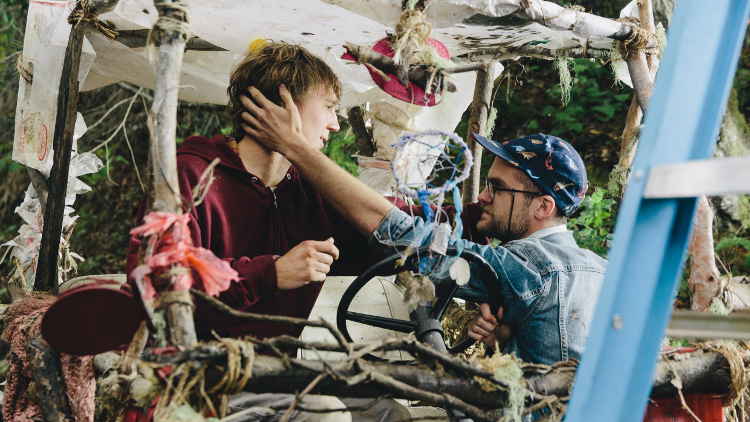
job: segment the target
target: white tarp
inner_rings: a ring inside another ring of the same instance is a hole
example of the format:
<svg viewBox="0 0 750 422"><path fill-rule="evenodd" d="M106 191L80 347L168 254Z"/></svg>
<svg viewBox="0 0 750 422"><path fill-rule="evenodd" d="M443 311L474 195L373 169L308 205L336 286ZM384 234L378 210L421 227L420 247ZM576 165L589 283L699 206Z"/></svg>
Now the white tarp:
<svg viewBox="0 0 750 422"><path fill-rule="evenodd" d="M226 89L231 68L242 56L252 42L258 39L280 40L300 44L326 61L340 77L345 90L340 104L343 109L369 102L375 141L378 147L377 158L386 162L394 155L390 147L407 128L416 131L431 129L453 131L473 97L475 75L471 73L455 75L452 80L458 87L458 93L446 95L442 104L431 108L415 106L390 97L375 85L365 67L340 58L344 51L343 45L347 42L370 46L390 32L401 11L399 3L378 4L376 8L359 10L344 4L331 4L317 0L247 1L231 0L217 1L195 0L190 2L191 34L229 51L219 52L187 51L183 63L179 97L188 101L227 104ZM97 55L83 89L94 89L120 80L153 89L155 81L154 69L139 49L133 50L119 43L111 43L101 35L88 33ZM149 0L121 0L115 10L100 17L120 29L149 29L156 22L157 12ZM362 178L380 192L393 194L393 180L387 167L377 164L362 168ZM432 11L448 12L457 8L445 8L438 2L439 7L427 8L428 20L438 16L443 22L443 30L468 34L482 32L483 29L461 24L452 26L447 19L454 14L438 15ZM454 54L466 52L458 40L464 36L442 35L436 29L433 36L447 44ZM537 35L522 30L515 40L520 43L542 39ZM405 179L411 181L422 178L426 169L409 169ZM380 10L384 15L373 20L371 14ZM468 17L476 14L461 6ZM508 34L518 32L517 28L509 28ZM437 144L443 141L437 138L432 140ZM392 118L395 114L402 114L398 119Z"/></svg>
<svg viewBox="0 0 750 422"><path fill-rule="evenodd" d="M20 77L18 100L15 121L13 160L39 170L47 176L52 166L52 142L55 128L56 108L65 50L70 32L70 25L66 22L73 2L32 1L29 6L23 52L21 57L22 63L34 75L32 84ZM88 70L94 61L95 53L90 43L84 41L79 77L79 81L85 80Z"/></svg>
<svg viewBox="0 0 750 422"><path fill-rule="evenodd" d="M6 255L10 253L11 260L17 265L11 278L22 282L17 284L28 292L32 291L42 237L43 225L43 212L39 198L32 184L30 184L25 194L24 201L14 211L24 219L24 224L20 227L18 236L12 240L0 246L9 247L2 256L0 262L4 261ZM87 130L82 114L78 113L74 131L72 151L66 193L62 227L64 232L75 222L78 217L73 215L73 207L77 195L89 192L92 188L78 178L83 175L95 173L103 167L103 163L94 153L86 152L78 155L77 146L77 141ZM65 267L74 269L77 265L75 259L83 261L83 258L69 250L67 240L61 236L59 261L66 263ZM58 266L58 282L62 283L67 276L63 274L62 269Z"/></svg>
<svg viewBox="0 0 750 422"><path fill-rule="evenodd" d="M401 0L277 0L272 2L261 0L191 0L190 4L191 34L229 51L223 52L186 52L179 98L189 101L225 104L229 71L256 38L297 43L324 58L345 83L342 107L346 108L387 97L372 82L365 67L340 59L344 51L343 45L348 42L371 46L393 29L401 13ZM580 46L587 40L570 31L550 29L540 24L515 18L486 16L480 14L489 0L434 0L429 2L425 12L426 19L433 24L431 36L445 44L453 57L481 49L508 46L518 46L534 42L542 42L550 49ZM99 36L88 34L89 38L98 55L83 89L94 89L120 80L153 89L155 79L153 67L140 53L118 43L113 44ZM122 30L147 29L152 27L158 15L150 0L121 0L115 10L99 17ZM596 40L589 47L606 48L611 45L611 40Z"/></svg>
<svg viewBox="0 0 750 422"><path fill-rule="evenodd" d="M387 164L394 154L392 146L404 131L435 129L452 132L472 100L475 77L473 73L454 75L452 80L459 90L454 94L445 94L442 104L429 108L414 106L391 97L375 86L365 67L341 59L346 42L369 46L391 33L402 11L400 0L190 0L191 34L228 51L187 51L182 64L179 97L185 101L227 104L226 90L231 69L255 40L266 39L299 44L323 58L339 76L343 84L342 110L367 103L377 151L376 157L360 160L361 177L381 193L393 195L395 186ZM611 40L596 35L586 40L585 33L605 33L614 23L603 19L599 28L585 26L602 18L579 18L576 13L566 9L557 16L548 16L550 11L560 11L559 6L538 0L538 4L523 12L528 19L557 20L550 25L555 29L506 15L518 9L519 0L431 0L424 13L432 28L431 37L445 44L455 61L463 63L466 59L457 57L477 50L541 43L551 50L584 45L595 48L610 48ZM67 19L74 2L30 0L21 64L33 75L33 84L21 77L16 114L13 159L48 175L52 165L52 144L58 94L65 50L71 31ZM119 42L113 42L93 30L86 29L79 79L83 92L123 81L150 89L155 89L155 67L142 53L142 48L132 49ZM17 277L31 284L41 233L41 211L36 193L30 186L24 202L17 210L26 222L17 238L5 245L13 247L12 256L19 262ZM115 10L99 17L119 30L151 29L159 16L152 0L120 0ZM92 154L74 154L71 161L64 225L69 226L76 219L70 215L75 195L90 190L76 176L97 171L102 163ZM406 168L403 177L409 182L423 180L429 168ZM86 128L82 119L76 124L76 139ZM502 68L497 64L493 73L497 75ZM433 142L437 145L443 141L434 136ZM60 258L71 261L69 253Z"/></svg>
<svg viewBox="0 0 750 422"><path fill-rule="evenodd" d="M376 157L386 161L392 157L392 151L387 152L405 127L418 131L429 129L453 130L472 98L474 74L453 75L453 81L460 89L437 107L427 108L412 106L394 99L375 86L365 67L340 59L347 41L368 47L392 31L402 11L401 0L278 0L191 0L190 4L191 34L228 51L187 51L182 64L179 97L186 101L226 104L229 72L254 40L265 39L298 43L323 58L341 78L344 88L341 104L342 109L366 103L371 105L370 117L395 115L397 109L405 115L395 120L396 126L385 129L386 119L373 119L373 127L380 150ZM507 15L519 9L519 0L431 0L424 11L427 21L433 23L431 37L445 43L453 58L479 49L540 43L551 49L581 46L587 41L583 36L587 31L591 33L589 47L608 48L612 41L599 35L618 23L590 15L580 18L576 12L544 1L531 2L529 8L519 13L529 18L546 20L555 29ZM64 52L70 28L66 21L72 2L60 2L31 0L22 62L35 73L33 85L21 79L17 111L13 159L47 173L51 167L51 152L58 90ZM87 31L80 75L84 92L122 81L150 89L155 89L155 69L139 48L132 49L119 42L111 42L96 31ZM118 30L150 29L159 17L152 0L120 0L114 11L99 16Z"/></svg>

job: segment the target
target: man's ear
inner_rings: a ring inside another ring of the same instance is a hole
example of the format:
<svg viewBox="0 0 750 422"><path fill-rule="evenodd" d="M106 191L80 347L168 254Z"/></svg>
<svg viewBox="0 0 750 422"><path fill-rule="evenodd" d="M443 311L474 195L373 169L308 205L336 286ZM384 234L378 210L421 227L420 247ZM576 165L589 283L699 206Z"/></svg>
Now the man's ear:
<svg viewBox="0 0 750 422"><path fill-rule="evenodd" d="M539 198L541 198L535 211L535 217L538 219L545 219L549 217L554 217L557 211L556 206L554 200L550 195L544 195Z"/></svg>

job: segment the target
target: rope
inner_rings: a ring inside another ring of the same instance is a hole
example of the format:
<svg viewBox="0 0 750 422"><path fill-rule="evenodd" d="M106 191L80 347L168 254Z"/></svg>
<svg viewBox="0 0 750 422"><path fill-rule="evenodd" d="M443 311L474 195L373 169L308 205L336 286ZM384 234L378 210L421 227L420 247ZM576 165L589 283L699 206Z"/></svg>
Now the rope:
<svg viewBox="0 0 750 422"><path fill-rule="evenodd" d="M175 290L173 291L164 291L159 294L159 307L167 308L169 305L176 304L182 304L191 307L195 306L193 304L192 297L189 290ZM164 273L164 274L173 272L177 269L173 269ZM186 270L190 269L183 269Z"/></svg>
<svg viewBox="0 0 750 422"><path fill-rule="evenodd" d="M225 338L220 340L222 345L227 351L227 367L223 377L212 389L208 391L211 394L219 392L227 395L236 394L242 391L246 383L252 376L252 370L255 358L254 349L252 343L235 339Z"/></svg>
<svg viewBox="0 0 750 422"><path fill-rule="evenodd" d="M20 76L24 79L31 84L33 81L33 75L32 71L25 66L23 60L22 54L19 54L18 59L16 63L16 69Z"/></svg>
<svg viewBox="0 0 750 422"><path fill-rule="evenodd" d="M119 33L116 29L110 27L107 23L103 22L98 19L99 14L91 11L88 4L88 0L80 0L73 11L71 13L68 18L68 23L72 25L76 25L83 23L94 28L106 37L111 41L115 40Z"/></svg>
<svg viewBox="0 0 750 422"><path fill-rule="evenodd" d="M429 22L425 21L421 10L405 10L401 15L399 21L395 26L396 34L395 40L392 41L392 46L394 53L393 62L398 65L401 60L402 54L407 47L411 46L414 49L409 49L409 52L419 50L425 47L428 39L431 32L432 26Z"/></svg>
<svg viewBox="0 0 750 422"><path fill-rule="evenodd" d="M188 2L184 0L179 0L173 3L155 3L154 5L159 13L159 18L149 32L146 46L144 53L152 63L154 62L155 38L163 33L169 33L182 35L187 40L190 36L190 16L188 6ZM166 14L171 10L175 10L182 14L182 18L178 19Z"/></svg>
<svg viewBox="0 0 750 422"><path fill-rule="evenodd" d="M744 391L748 386L748 377L746 373L742 357L738 350L723 345L719 347L708 347L707 350L720 353L727 361L729 365L732 381L729 387L728 392L724 397L723 404L724 407L734 407Z"/></svg>
<svg viewBox="0 0 750 422"><path fill-rule="evenodd" d="M659 39L655 37L656 45L654 48L647 48L652 34L634 23L633 24L634 18L626 17L617 20L627 25L631 28L631 35L627 40L617 42L617 48L623 60L627 59L630 53L635 53L642 51L646 54L658 54Z"/></svg>

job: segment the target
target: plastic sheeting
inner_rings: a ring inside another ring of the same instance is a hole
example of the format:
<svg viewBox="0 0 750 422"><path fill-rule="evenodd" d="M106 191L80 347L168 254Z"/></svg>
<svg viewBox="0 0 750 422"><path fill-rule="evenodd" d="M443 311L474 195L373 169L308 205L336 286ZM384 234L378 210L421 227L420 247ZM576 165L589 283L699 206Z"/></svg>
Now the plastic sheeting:
<svg viewBox="0 0 750 422"><path fill-rule="evenodd" d="M341 104L343 109L368 103L378 153L361 168L361 177L383 193L391 191L394 185L389 170L381 165L393 157L393 144L405 130L422 131L428 129L453 131L473 97L475 74L467 73L452 76L459 92L447 96L439 106L428 108L417 107L394 99L375 86L364 66L340 59L346 42L370 46L392 31L401 13L401 0L275 0L190 0L191 34L228 51L189 51L184 55L178 97L186 101L226 104L229 72L255 39L268 39L299 44L323 58L341 78L344 88ZM13 159L48 174L52 165L52 145L58 91L61 78L63 58L70 31L67 21L73 2L30 0L22 62L34 75L33 84L21 79L16 116ZM445 44L453 58L479 49L540 43L551 49L584 45L587 31L595 34L588 46L607 49L612 41L601 38L596 25L587 23L597 21L604 27L614 22L599 18L569 22L574 13L566 12L552 29L536 23L504 16L518 9L518 0L432 0L425 11L426 19L433 24L431 36ZM86 30L79 78L83 92L123 81L150 89L155 87L155 69L138 48L132 49L119 42L111 42L96 31ZM9 243L23 266L35 262L41 231L41 216L36 193L30 186L24 202L18 209L26 223L18 237ZM114 11L101 15L100 19L120 30L150 29L159 16L151 0L120 0ZM76 195L90 189L75 177L97 171L102 165L95 156L83 154L73 157L66 205L72 205ZM410 182L425 176L428 168L403 166L405 179ZM74 220L68 206L65 216L65 228ZM540 18L533 7L526 13L533 19ZM575 33L565 29L569 26L577 28ZM443 141L439 138L431 140L437 144Z"/></svg>
<svg viewBox="0 0 750 422"><path fill-rule="evenodd" d="M376 145L376 151L373 158L367 157L359 157L360 171L359 179L382 195L397 196L396 184L389 163L396 153L394 146L403 132L418 132L433 129L449 132L454 131L460 120L463 113L471 103L477 74L471 72L456 75L453 81L459 90L454 94L446 93L444 100L436 106L428 108L414 105L393 99L372 103L365 117L372 123L372 136ZM400 178L408 184L420 182L426 179L432 171L439 150L429 147L444 144L444 139L436 136L425 136L420 140L428 145L416 143L410 144L404 158L398 164ZM502 64L495 63L493 69L493 78L498 76L503 70ZM431 158L416 160L412 158L431 153ZM466 134L458 134L463 138Z"/></svg>
<svg viewBox="0 0 750 422"><path fill-rule="evenodd" d="M67 21L72 2L32 1L29 6L23 51L20 62L33 74L33 84L20 77L14 136L13 160L48 174L52 166L52 142L54 135L56 116L56 107L65 50L70 32L70 26ZM85 39L82 54L79 81L84 81L94 60L96 54L90 43Z"/></svg>
<svg viewBox="0 0 750 422"><path fill-rule="evenodd" d="M372 45L392 31L402 11L401 0L279 0L272 2L257 0L192 0L190 4L192 34L229 51L223 52L191 51L185 55L179 97L187 101L225 104L228 76L232 67L253 41L260 38L297 43L324 58L344 82L343 108L387 98L386 94L376 88L364 67L341 59L346 41L364 45ZM565 30L555 30L536 23L515 18L486 16L491 0L432 0L425 11L427 20L433 24L431 36L445 44L453 57L486 48L522 45L533 42L544 42L549 49L581 46L586 40L582 35ZM83 89L88 90L123 80L153 90L155 78L153 66L139 54L141 49L133 50L119 43L111 43L96 34L86 34L97 55ZM152 2L145 0L120 0L115 10L99 17L122 30L147 29L152 27L158 16ZM597 39L589 47L609 48L611 40ZM513 4L513 0L499 0L493 3ZM604 22L615 22L600 18Z"/></svg>
<svg viewBox="0 0 750 422"><path fill-rule="evenodd" d="M33 185L29 185L24 197L24 201L14 210L24 221L16 238L2 245L9 248L3 256L2 262L9 251L11 260L17 265L12 278L21 281L18 285L31 291L33 287L39 249L41 244L43 225L43 214L41 204ZM63 217L63 231L69 228L76 220L77 216L71 215L74 211L73 206L77 195L90 191L92 188L79 179L80 176L98 172L103 166L102 161L93 153L77 154L77 140L86 132L86 126L80 113L77 116L74 134L73 150L71 157ZM83 261L82 257L69 251L67 241L61 236L61 244L60 261L65 261L65 267L76 268L75 260ZM58 280L61 284L64 279L63 269L58 268ZM46 178L49 173L42 172Z"/></svg>
<svg viewBox="0 0 750 422"><path fill-rule="evenodd" d="M391 32L401 12L400 1L374 0L369 2L305 0L282 0L271 2L256 0L192 0L190 4L191 34L229 51L187 51L181 70L179 98L187 101L226 104L229 73L253 41L260 38L298 43L324 59L340 77L344 86L341 109L367 103L377 146L376 158L386 163L394 156L393 145L406 129L421 131L428 129L453 131L473 97L475 75L471 72L452 76L459 92L448 95L437 107L425 108L411 105L394 99L375 86L365 67L341 59L346 41L370 46ZM51 144L56 101L65 49L70 30L67 20L73 2L47 2L34 0L30 5L23 60L35 69L34 84L21 80L14 147L14 160L49 173L51 166ZM520 45L532 41L549 40L552 35L559 45L567 45L558 32L535 24L499 25L477 16L472 7L452 1L432 1L426 11L427 19L434 23L433 36L447 45L452 55L463 54L476 46L487 47L498 41L505 45ZM87 31L80 80L84 91L123 81L150 89L155 88L155 69L139 48L132 49L119 42L112 42L96 31ZM149 29L156 21L158 14L151 0L120 0L114 11L101 15L100 19L120 30ZM382 193L392 192L395 185L389 169L371 163L360 170L362 179ZM405 181L412 182L422 178L430 172L429 161L419 168L403 166ZM443 141L436 138L429 141L436 145Z"/></svg>

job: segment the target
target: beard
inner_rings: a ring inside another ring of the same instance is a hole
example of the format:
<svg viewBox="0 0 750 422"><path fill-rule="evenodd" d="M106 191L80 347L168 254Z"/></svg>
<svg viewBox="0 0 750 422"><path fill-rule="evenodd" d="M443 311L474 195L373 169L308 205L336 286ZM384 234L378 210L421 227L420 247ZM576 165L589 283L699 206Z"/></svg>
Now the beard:
<svg viewBox="0 0 750 422"><path fill-rule="evenodd" d="M482 205L482 210L489 215L489 220L483 219L477 223L477 231L481 235L500 240L504 244L513 240L521 239L528 231L531 225L530 219L525 218L528 214L528 207L520 206L521 209L514 212L512 216L513 220L509 226L508 221L509 217L507 212L497 216L491 206L487 205Z"/></svg>

